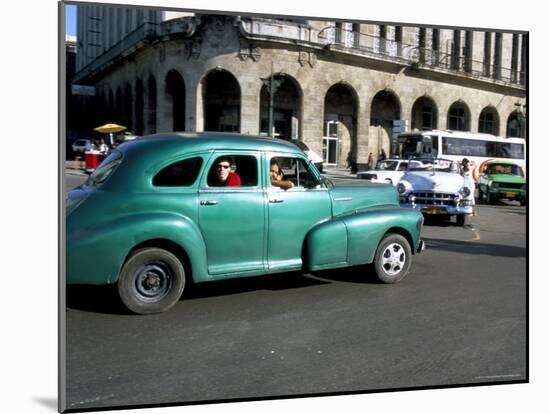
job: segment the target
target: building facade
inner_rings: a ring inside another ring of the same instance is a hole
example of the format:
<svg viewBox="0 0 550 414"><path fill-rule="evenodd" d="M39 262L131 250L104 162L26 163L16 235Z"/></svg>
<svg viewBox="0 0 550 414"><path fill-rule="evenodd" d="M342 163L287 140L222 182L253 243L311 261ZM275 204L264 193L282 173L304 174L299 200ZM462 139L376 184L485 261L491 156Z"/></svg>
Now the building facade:
<svg viewBox="0 0 550 414"><path fill-rule="evenodd" d="M77 73L72 83L95 86L96 94L88 116L98 125L104 122L120 122L138 135L169 131L226 131L277 136L282 139L299 139L324 156L328 164L343 165L351 154L361 168L366 165L368 153L392 152L392 139L397 131L417 129L448 129L490 133L503 136L525 136L528 34L521 32L476 31L452 28L384 25L290 19L268 19L248 16L171 14L150 10L78 5Z"/></svg>

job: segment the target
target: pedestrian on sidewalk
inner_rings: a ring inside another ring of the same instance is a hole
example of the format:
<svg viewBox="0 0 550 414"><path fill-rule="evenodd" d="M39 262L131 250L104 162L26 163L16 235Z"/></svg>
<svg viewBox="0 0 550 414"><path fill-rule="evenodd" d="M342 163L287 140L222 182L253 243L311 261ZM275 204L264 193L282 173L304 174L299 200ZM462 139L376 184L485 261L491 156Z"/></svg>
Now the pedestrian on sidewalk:
<svg viewBox="0 0 550 414"><path fill-rule="evenodd" d="M373 156L372 152L369 152L367 164L367 168L368 170L372 170L374 167L374 163Z"/></svg>

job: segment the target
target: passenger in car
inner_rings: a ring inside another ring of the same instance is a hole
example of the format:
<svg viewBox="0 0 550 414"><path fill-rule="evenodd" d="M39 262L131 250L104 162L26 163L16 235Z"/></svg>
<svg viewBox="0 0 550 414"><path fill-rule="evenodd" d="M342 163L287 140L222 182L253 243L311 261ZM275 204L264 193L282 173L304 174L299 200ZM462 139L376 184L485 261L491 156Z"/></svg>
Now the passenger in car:
<svg viewBox="0 0 550 414"><path fill-rule="evenodd" d="M271 185L279 187L285 190L294 187L294 183L292 181L284 179L284 175L282 170L276 159L272 159L270 163L270 173Z"/></svg>
<svg viewBox="0 0 550 414"><path fill-rule="evenodd" d="M216 186L241 186L241 178L237 173L230 171L231 167L231 161L229 157L222 157L217 160L214 167L215 169L215 182L211 185Z"/></svg>

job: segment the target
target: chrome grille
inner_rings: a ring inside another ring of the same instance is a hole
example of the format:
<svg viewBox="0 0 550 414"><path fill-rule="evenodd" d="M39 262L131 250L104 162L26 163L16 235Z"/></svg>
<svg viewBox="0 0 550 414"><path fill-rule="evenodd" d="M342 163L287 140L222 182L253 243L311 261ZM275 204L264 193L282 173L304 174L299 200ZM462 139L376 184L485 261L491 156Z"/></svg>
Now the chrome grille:
<svg viewBox="0 0 550 414"><path fill-rule="evenodd" d="M416 204L428 205L439 206L454 206L455 204L454 199L456 195L452 193L446 193L424 192L413 192L414 197L415 195L416 201L415 199Z"/></svg>
<svg viewBox="0 0 550 414"><path fill-rule="evenodd" d="M506 188L513 189L521 189L524 184L520 183L499 183L499 188L506 189Z"/></svg>

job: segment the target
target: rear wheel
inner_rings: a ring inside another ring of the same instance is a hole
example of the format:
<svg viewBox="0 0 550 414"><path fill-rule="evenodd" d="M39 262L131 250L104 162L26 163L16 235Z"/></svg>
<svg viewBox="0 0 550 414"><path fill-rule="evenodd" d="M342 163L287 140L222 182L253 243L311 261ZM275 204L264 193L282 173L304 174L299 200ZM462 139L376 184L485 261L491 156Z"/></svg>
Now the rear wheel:
<svg viewBox="0 0 550 414"><path fill-rule="evenodd" d="M118 283L119 296L126 307L133 312L139 314L147 314L163 312L175 305L181 296L185 285L185 274L183 266L176 256L166 250L158 248L145 248L136 251L128 260L121 271Z"/></svg>
<svg viewBox="0 0 550 414"><path fill-rule="evenodd" d="M383 238L378 247L375 255L374 264L375 271L380 281L384 283L395 283L403 279L408 272L411 263L412 255L411 249L409 243L403 236L396 234L388 234Z"/></svg>

